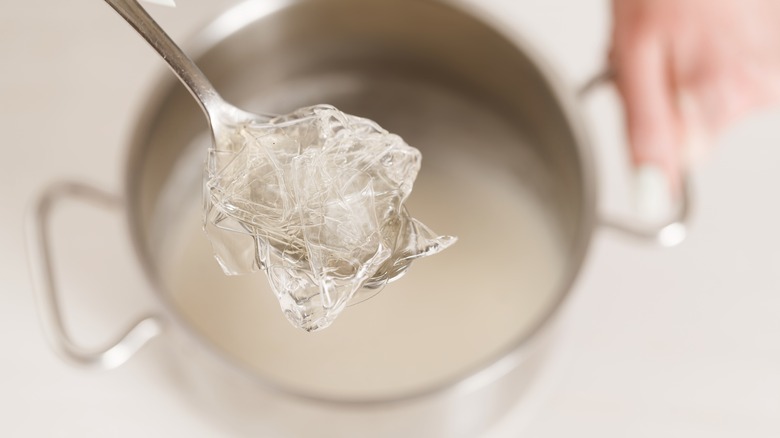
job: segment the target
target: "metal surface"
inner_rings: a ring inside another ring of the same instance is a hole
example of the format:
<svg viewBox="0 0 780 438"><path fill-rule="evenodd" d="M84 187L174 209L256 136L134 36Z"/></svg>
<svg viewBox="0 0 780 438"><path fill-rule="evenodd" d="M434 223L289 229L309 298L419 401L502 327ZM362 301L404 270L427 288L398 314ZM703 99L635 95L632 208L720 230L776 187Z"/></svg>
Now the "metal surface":
<svg viewBox="0 0 780 438"><path fill-rule="evenodd" d="M140 317L115 339L102 348L93 350L85 348L70 336L63 323L62 309L60 305L54 263L51 252L51 240L49 234L50 216L58 203L70 199L89 203L101 208L116 210L124 205L123 199L86 184L75 182L62 182L52 185L41 195L33 211L28 224L30 265L33 270L38 311L47 339L54 349L65 359L78 365L94 368L111 369L123 364L150 340L161 334L163 325L161 317L152 313Z"/></svg>

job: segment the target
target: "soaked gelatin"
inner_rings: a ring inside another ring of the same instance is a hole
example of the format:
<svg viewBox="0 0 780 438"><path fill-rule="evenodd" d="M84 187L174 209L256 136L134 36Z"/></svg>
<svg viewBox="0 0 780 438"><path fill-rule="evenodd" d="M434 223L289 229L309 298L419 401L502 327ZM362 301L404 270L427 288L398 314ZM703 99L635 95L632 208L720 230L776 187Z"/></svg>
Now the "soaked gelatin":
<svg viewBox="0 0 780 438"><path fill-rule="evenodd" d="M274 118L266 123L253 122L237 127L233 136L220 141L209 151L204 192L204 227L220 265L226 274L235 275L264 271L287 319L295 326L310 331L326 328L363 288L376 289L401 276L414 259L434 254L453 244L456 238L437 235L420 222L411 217L404 204L411 191L422 161L420 152L370 120L346 114L331 106L317 105Z"/></svg>

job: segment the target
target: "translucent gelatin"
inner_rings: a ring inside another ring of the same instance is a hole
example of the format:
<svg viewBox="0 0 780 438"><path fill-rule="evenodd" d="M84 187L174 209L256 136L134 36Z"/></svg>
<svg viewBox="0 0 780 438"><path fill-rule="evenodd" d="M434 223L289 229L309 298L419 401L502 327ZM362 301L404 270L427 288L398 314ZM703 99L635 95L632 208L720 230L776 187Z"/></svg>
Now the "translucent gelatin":
<svg viewBox="0 0 780 438"><path fill-rule="evenodd" d="M371 120L346 114L331 106L317 105L275 118L266 123L253 122L238 127L232 137L222 139L209 151L204 191L204 227L220 265L226 274L237 275L264 270L288 320L297 327L310 331L327 327L362 288L376 289L401 276L414 259L437 253L455 242L455 237L437 235L420 222L410 216L404 205L420 168L421 153Z"/></svg>

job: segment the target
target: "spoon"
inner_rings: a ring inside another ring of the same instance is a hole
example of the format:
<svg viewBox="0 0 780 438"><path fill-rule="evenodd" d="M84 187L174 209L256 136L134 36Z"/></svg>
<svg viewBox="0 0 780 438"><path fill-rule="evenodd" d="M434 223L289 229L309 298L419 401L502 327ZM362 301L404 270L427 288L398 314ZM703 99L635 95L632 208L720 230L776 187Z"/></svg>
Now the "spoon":
<svg viewBox="0 0 780 438"><path fill-rule="evenodd" d="M197 101L206 116L211 132L212 146L215 151L229 151L232 140L250 125L254 132L281 129L285 123L278 124L277 116L262 114L253 114L235 107L222 99L204 73L172 40L136 0L106 0L157 52L168 64L173 72ZM432 231L414 219L402 207L402 213L397 213L395 219L386 222L398 225L397 234L391 239L396 245L391 256L375 268L375 272L362 280L362 286L367 292L352 291L348 296L356 298L351 304L364 300L373 295L386 284L402 276L414 259L434 254L452 244L455 239L450 237L436 237ZM322 319L312 322L308 315L289 319L299 326L307 324L306 330L318 329L331 323L332 318L321 324ZM337 315L343 305L331 301L330 294L323 291L323 306L328 309L334 308ZM403 141L377 126L371 125L381 135L395 138L391 143ZM338 112L345 117L353 118L356 125L373 124L373 122ZM332 107L322 105L298 110L302 111L316 108L325 111L339 111ZM238 224L252 235L257 235L252 230L253 225ZM403 144L407 159L409 150L417 151L407 145ZM218 185L208 189L220 192L225 188ZM400 154L397 165L403 166L404 154ZM309 302L309 297L302 298L295 296L296 301ZM294 286L293 291L307 292L305 288ZM225 176L227 186L232 184L231 176ZM260 260L257 265L266 268L266 260ZM249 212L249 216L263 215L262 212ZM362 132L360 128L349 127L349 131ZM286 254L291 248L283 247L280 252ZM371 262L373 259L358 261L362 264ZM394 166L392 158L385 167ZM369 162L379 161L371 156ZM242 176L237 182L245 184ZM309 241L302 248L309 248ZM328 136L338 135L329 132ZM230 273L236 273L229 267ZM302 306L291 306L296 309Z"/></svg>

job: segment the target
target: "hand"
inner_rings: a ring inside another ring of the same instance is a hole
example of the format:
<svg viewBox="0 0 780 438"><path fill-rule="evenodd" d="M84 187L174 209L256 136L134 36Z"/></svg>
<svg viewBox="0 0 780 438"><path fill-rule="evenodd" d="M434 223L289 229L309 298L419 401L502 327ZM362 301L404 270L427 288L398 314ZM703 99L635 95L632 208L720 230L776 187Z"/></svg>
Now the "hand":
<svg viewBox="0 0 780 438"><path fill-rule="evenodd" d="M665 176L670 189L675 193L679 188L681 171L712 145L717 134L752 110L780 101L780 0L613 0L614 29L612 37L611 64L617 75L616 81L625 105L631 154L635 165L641 169L658 169L657 174Z"/></svg>

